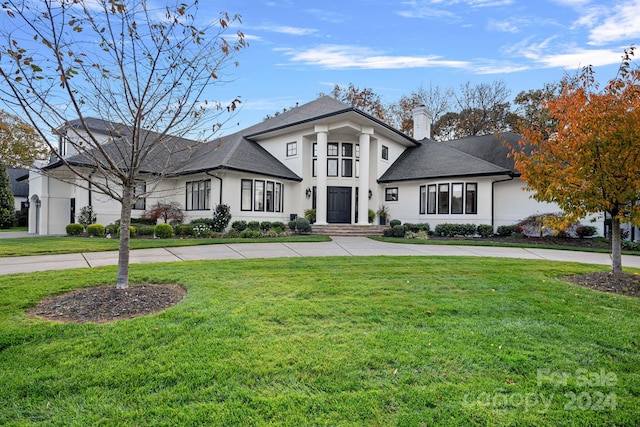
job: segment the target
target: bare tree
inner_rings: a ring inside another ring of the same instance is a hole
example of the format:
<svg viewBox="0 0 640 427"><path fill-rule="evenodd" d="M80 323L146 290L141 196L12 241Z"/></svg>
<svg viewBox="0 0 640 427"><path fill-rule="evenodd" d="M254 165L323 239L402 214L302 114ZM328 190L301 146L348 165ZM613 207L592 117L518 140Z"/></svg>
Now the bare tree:
<svg viewBox="0 0 640 427"><path fill-rule="evenodd" d="M454 92L450 87L445 89L430 84L427 89L422 85L416 90L409 95L404 95L395 103L390 106L391 115L393 120L400 130L411 136L413 132L413 123L412 110L420 105L424 105L431 114L431 119L434 123L440 119L440 117L451 109Z"/></svg>
<svg viewBox="0 0 640 427"><path fill-rule="evenodd" d="M371 88L366 88L362 89L358 88L351 82L346 88L337 84L335 84L330 96L342 102L349 104L353 107L365 112L378 119L386 121L390 115L380 96L374 92Z"/></svg>
<svg viewBox="0 0 640 427"><path fill-rule="evenodd" d="M205 90L216 83L225 83L222 76L229 65L237 65L233 58L246 44L242 32L234 33L228 40L223 37L229 26L241 18L224 13L201 25L197 17L199 2L181 0L160 9L145 0L42 0L35 2L9 0L2 3L3 14L0 33L6 39L0 49L0 74L5 84L0 90L1 99L35 128L51 150L58 153L60 162L80 180L121 204L121 224L117 289L127 288L129 275L129 230L132 207L136 200L147 195L178 163L186 161L197 148L196 142L211 138L221 114L236 107L237 97L226 106L206 99ZM57 136L50 131L62 128L73 117L75 126L65 126L66 132L72 135L66 140L76 154L69 158L58 152ZM111 140L106 144L89 124L90 117L98 117L110 124ZM135 189L142 177L147 183L147 193L136 193Z"/></svg>
<svg viewBox="0 0 640 427"><path fill-rule="evenodd" d="M480 135L506 130L508 127L507 120L509 116L510 106L508 99L510 95L510 91L504 81L495 81L492 83L481 83L473 85L469 82L461 86L460 91L456 96L456 100L459 110L459 120L456 137Z"/></svg>

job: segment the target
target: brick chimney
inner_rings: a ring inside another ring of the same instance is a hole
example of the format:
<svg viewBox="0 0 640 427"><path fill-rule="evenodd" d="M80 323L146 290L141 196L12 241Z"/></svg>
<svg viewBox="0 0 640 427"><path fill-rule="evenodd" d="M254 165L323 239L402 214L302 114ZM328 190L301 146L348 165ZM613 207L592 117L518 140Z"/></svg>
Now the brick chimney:
<svg viewBox="0 0 640 427"><path fill-rule="evenodd" d="M421 105L412 110L413 120L413 138L417 140L421 140L425 138L430 138L431 134L431 114L424 105Z"/></svg>

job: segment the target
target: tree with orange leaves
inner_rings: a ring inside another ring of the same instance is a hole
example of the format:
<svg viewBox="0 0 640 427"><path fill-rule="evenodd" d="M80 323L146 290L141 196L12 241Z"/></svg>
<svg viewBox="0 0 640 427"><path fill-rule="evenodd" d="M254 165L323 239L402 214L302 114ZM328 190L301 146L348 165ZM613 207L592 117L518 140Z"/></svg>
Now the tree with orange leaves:
<svg viewBox="0 0 640 427"><path fill-rule="evenodd" d="M562 210L562 218L567 221L574 221L595 214L607 213L612 218L612 272L620 272L622 268L620 223L626 221L640 226L640 69L632 61L634 46L624 51L622 63L616 76L601 90L594 77L594 70L588 66L574 77L566 79L561 95L547 102L551 116L558 121L558 131L546 139L542 130L532 128L524 132L524 138L512 152L516 165L527 185L527 189L535 191L534 198L539 201L555 202Z"/></svg>

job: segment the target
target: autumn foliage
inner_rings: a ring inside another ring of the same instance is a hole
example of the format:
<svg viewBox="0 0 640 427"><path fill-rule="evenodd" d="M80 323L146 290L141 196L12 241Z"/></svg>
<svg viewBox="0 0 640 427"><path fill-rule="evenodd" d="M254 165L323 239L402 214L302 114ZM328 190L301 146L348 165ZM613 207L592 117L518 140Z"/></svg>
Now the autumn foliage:
<svg viewBox="0 0 640 427"><path fill-rule="evenodd" d="M535 200L557 203L563 212L563 219L570 221L605 212L612 218L613 271L621 271L620 244L620 222L632 222L640 225L640 137L640 71L632 60L634 48L625 51L621 65L616 76L602 90L596 81L592 67L587 67L573 78L567 78L559 96L545 103L552 117L557 120L557 132L546 138L544 130L531 128L525 132L519 148L512 153L518 169L530 190L535 190Z"/></svg>

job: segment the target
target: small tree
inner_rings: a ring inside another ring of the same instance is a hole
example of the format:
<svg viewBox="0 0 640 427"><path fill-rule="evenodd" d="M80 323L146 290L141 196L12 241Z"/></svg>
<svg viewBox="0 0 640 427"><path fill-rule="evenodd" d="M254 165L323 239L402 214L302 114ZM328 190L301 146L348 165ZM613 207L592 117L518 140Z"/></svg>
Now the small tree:
<svg viewBox="0 0 640 427"><path fill-rule="evenodd" d="M212 231L217 232L223 232L231 221L232 216L230 212L230 207L225 204L218 204L215 209L213 215L212 227Z"/></svg>
<svg viewBox="0 0 640 427"><path fill-rule="evenodd" d="M184 219L184 213L179 203L175 202L158 202L142 215L142 218L148 220L156 221L161 218L165 223L167 223L171 220L182 223Z"/></svg>
<svg viewBox="0 0 640 427"><path fill-rule="evenodd" d="M97 222L97 216L93 210L93 206L86 206L82 208L78 217L78 223L83 225L84 229L86 230L88 226Z"/></svg>
<svg viewBox="0 0 640 427"><path fill-rule="evenodd" d="M1 3L5 17L0 33L4 40L0 45L0 98L33 126L49 148L59 156L59 164L39 171L104 194L120 204L120 223L117 289L128 287L131 212L136 201L154 191L162 179L190 160L191 156L215 135L220 115L235 109L240 101L236 98L225 105L210 99L207 89L224 82L225 68L238 63L232 59L246 44L242 31L225 38L225 32L241 18L221 12L218 16L197 17L201 3L197 0L173 0L160 7L147 0L45 0L34 2L6 0ZM97 131L89 123L95 116L108 123L111 140L105 145L103 128ZM65 147L78 154L70 158L60 151L58 136L50 134L52 130L65 129ZM137 192L141 181L146 184L144 192ZM68 119L77 119L74 126L69 126Z"/></svg>
<svg viewBox="0 0 640 427"><path fill-rule="evenodd" d="M15 218L15 212L14 195L11 187L11 183L6 166L0 163L0 229L7 229L13 226Z"/></svg>
<svg viewBox="0 0 640 427"><path fill-rule="evenodd" d="M535 200L557 203L562 210L562 219L566 222L574 222L591 214L608 213L611 218L612 230L612 272L620 272L622 268L620 223L624 221L640 225L640 136L640 69L630 61L634 51L632 46L625 52L617 75L601 91L595 79L592 67L586 67L574 78L567 78L560 95L546 103L552 118L558 121L557 133L546 139L543 131L534 127L525 132L519 148L514 148L512 153L528 189L535 191Z"/></svg>

